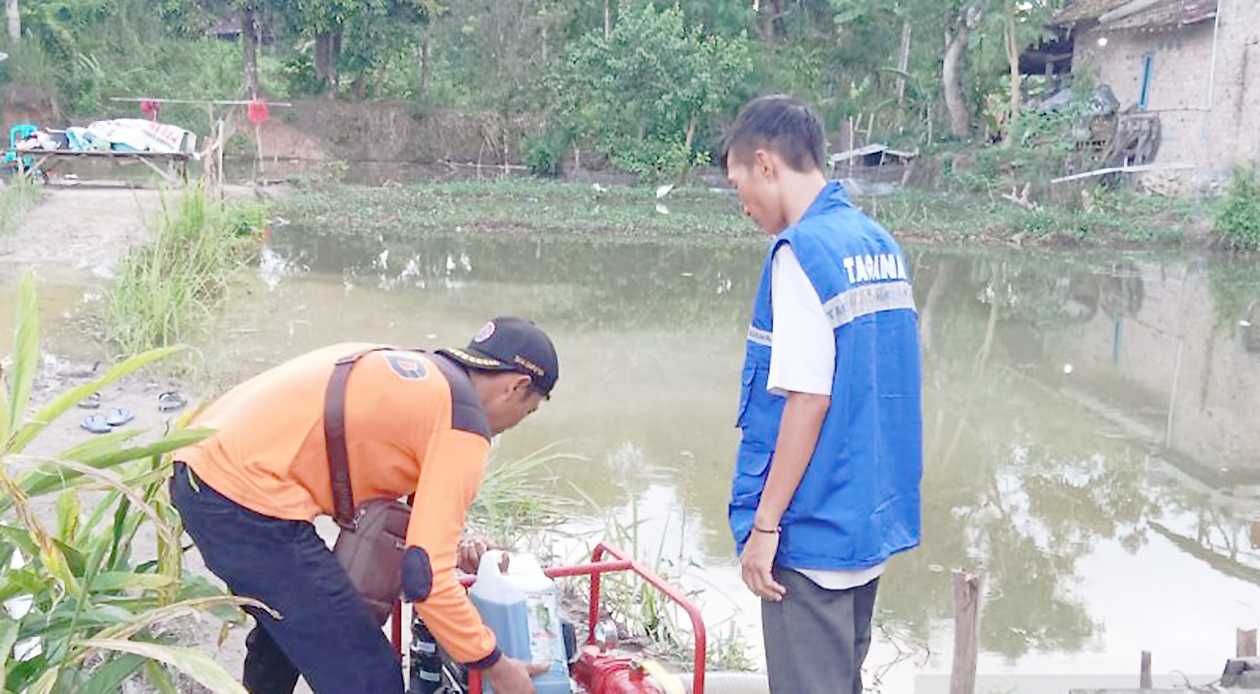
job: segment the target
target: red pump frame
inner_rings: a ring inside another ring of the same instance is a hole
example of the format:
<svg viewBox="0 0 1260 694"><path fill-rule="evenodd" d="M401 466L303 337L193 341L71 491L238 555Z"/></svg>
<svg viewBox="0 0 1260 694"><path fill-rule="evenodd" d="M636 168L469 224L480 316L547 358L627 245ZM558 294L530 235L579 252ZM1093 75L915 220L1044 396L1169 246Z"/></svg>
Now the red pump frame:
<svg viewBox="0 0 1260 694"><path fill-rule="evenodd" d="M622 550L600 542L595 548L589 563L566 567L551 567L543 570L547 576L553 578L590 576L591 586L587 644L595 644L594 631L600 615L601 578L604 573L630 571L636 574L682 608L691 620L695 643L692 694L704 694L707 641L706 631L700 610L677 589L668 584L653 572L627 556ZM400 657L402 653L402 616L401 603L395 603L393 614L391 618L391 639ZM483 694L481 672L473 670L469 674L469 694ZM462 580L465 587L471 586L476 577L469 577ZM604 560L605 554L613 556L613 560Z"/></svg>

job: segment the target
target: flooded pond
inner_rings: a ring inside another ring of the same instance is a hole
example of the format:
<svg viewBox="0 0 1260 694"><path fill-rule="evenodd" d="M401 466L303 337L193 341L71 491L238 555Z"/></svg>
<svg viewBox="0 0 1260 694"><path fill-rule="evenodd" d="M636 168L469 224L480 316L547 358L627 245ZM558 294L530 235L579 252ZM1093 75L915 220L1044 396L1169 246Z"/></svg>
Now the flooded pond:
<svg viewBox="0 0 1260 694"><path fill-rule="evenodd" d="M1260 626L1260 296L1254 266L1218 258L911 248L925 364L924 546L893 561L882 584L867 680L885 692L940 692L950 665L952 629L950 570L969 567L984 576L980 673L1015 678L1006 690L1035 691L1034 676L1076 674L1098 687L1104 674L1133 679L1140 650L1154 651L1157 673L1178 670L1210 682L1234 649L1235 628ZM351 338L426 348L462 344L489 316L528 315L552 333L562 360L560 385L539 414L498 441L496 457L521 457L551 443L585 460L552 467L556 492L576 499L573 528L597 526L602 512L639 522L640 552L648 561L664 556L698 589L712 628L724 633L732 620L754 645L760 640L758 606L739 581L725 515L737 437L734 421L744 336L764 246L753 236L728 243L457 235L404 242L348 241L296 223L276 230L253 285L234 296L214 344L203 345L213 385L225 385L313 347Z"/></svg>

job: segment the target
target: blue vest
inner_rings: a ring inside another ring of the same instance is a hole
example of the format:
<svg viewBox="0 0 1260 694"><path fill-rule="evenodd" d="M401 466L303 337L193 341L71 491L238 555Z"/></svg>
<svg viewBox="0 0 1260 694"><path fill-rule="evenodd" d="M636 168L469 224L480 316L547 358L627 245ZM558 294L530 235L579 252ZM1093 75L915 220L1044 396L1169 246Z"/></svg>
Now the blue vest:
<svg viewBox="0 0 1260 694"><path fill-rule="evenodd" d="M920 482L922 474L921 378L917 318L907 262L899 246L884 229L851 205L839 182L830 182L796 225L776 236L764 264L748 337L738 421L742 434L729 509L729 521L739 553L747 540L773 457L785 399L767 392L773 328L771 276L774 253L785 244L791 245L834 327L835 365L830 404L813 457L782 520L777 565L789 568L832 570L859 570L877 565L896 553L915 547L920 541Z"/></svg>

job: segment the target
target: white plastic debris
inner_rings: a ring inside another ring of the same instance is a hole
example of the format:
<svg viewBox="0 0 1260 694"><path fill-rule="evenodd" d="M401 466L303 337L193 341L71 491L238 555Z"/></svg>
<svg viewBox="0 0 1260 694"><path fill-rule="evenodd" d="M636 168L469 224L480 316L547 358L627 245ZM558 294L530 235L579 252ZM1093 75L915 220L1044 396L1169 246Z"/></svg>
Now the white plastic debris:
<svg viewBox="0 0 1260 694"><path fill-rule="evenodd" d="M673 184L660 185L656 190L656 199L662 199L668 195L676 186Z"/></svg>
<svg viewBox="0 0 1260 694"><path fill-rule="evenodd" d="M1069 363L1063 365L1063 372L1065 375L1069 375L1073 373L1074 369L1073 365Z"/></svg>

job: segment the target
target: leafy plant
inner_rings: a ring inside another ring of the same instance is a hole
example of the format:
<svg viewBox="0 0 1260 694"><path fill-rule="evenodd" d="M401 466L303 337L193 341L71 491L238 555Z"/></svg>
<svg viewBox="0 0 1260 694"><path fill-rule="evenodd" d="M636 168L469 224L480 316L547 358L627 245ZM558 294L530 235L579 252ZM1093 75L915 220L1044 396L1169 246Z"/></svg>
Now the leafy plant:
<svg viewBox="0 0 1260 694"><path fill-rule="evenodd" d="M1254 168L1240 167L1235 170L1229 190L1215 220L1215 230L1225 244L1235 249L1260 249L1260 181Z"/></svg>
<svg viewBox="0 0 1260 694"><path fill-rule="evenodd" d="M169 453L205 438L209 430L178 428L145 445L134 442L140 431L120 430L74 446L52 456L27 451L45 448L38 440L47 427L85 397L177 351L171 347L138 354L109 369L99 380L65 391L34 412L28 409L40 361L36 291L29 277L20 286L11 366L3 372L0 394L0 565L6 569L0 579L0 597L6 609L0 613L0 663L3 667L5 691L39 694L119 691L122 682L142 670L152 683L170 681L164 670L153 663L169 665L216 692L237 694L245 690L207 656L175 645L157 629L174 619L210 610L246 604L264 607L253 601L225 596L205 581L183 576L179 519L164 495ZM133 558L136 538L145 527L157 533L156 557ZM36 510L35 501L55 496L55 520Z"/></svg>

